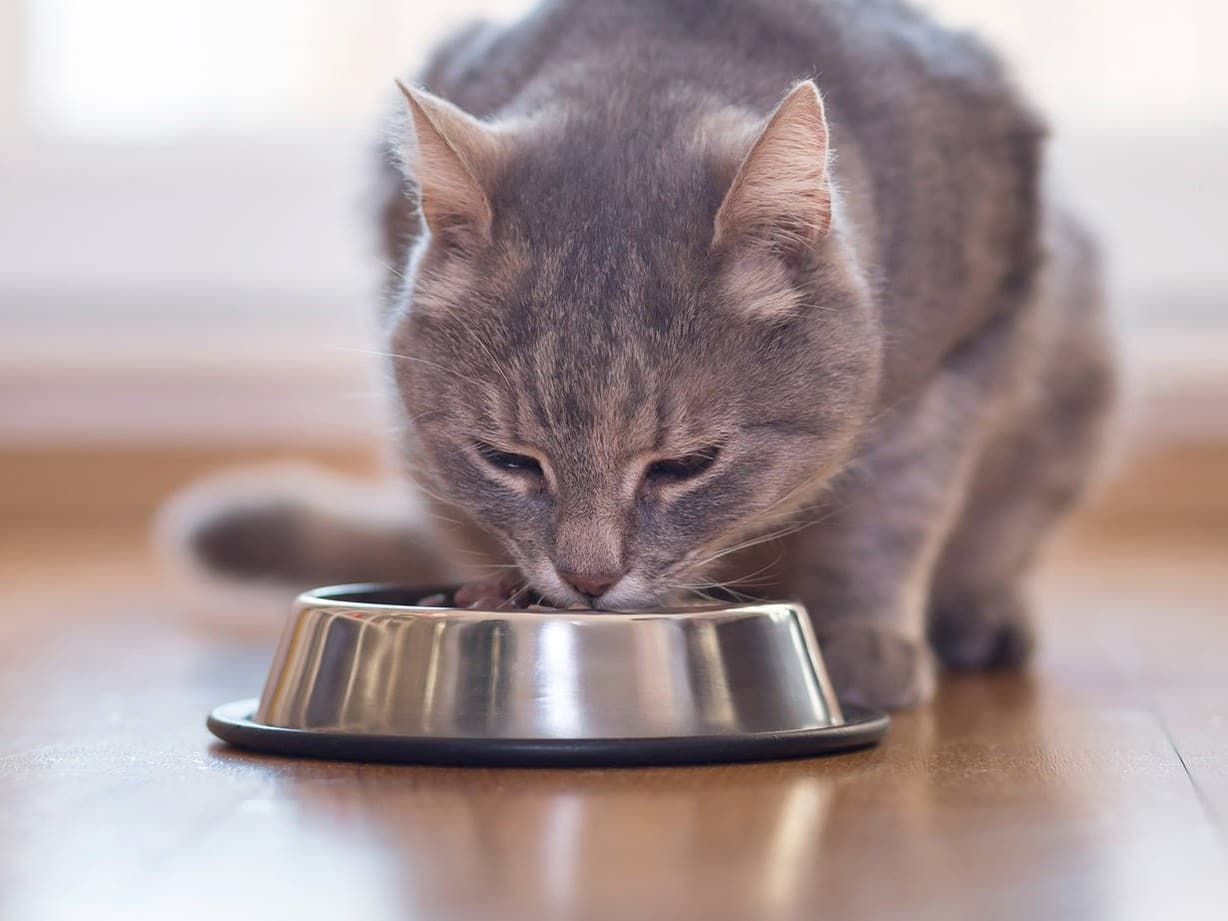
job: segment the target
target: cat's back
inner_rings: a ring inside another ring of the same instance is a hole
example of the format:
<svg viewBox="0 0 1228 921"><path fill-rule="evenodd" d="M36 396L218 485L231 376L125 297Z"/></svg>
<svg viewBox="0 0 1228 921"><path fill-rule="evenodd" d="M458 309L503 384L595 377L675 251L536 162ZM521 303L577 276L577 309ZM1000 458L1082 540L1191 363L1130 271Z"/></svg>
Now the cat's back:
<svg viewBox="0 0 1228 921"><path fill-rule="evenodd" d="M539 99L539 88L574 91L581 84L617 77L620 83L659 87L663 79L695 83L717 97L759 108L774 104L791 81L816 76L830 104L840 109L873 103L889 107L907 101L911 90L941 90L957 102L994 101L1011 105L1015 97L995 56L971 34L946 28L908 4L894 0L545 0L523 19L509 25L472 24L440 48L419 77L424 85L479 115L491 115L519 102L524 93Z"/></svg>

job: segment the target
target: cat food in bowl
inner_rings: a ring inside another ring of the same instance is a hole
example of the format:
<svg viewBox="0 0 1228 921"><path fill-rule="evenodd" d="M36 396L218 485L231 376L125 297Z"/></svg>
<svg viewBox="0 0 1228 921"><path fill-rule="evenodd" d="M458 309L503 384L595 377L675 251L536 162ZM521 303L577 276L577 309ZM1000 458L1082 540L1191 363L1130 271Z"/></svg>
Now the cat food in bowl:
<svg viewBox="0 0 1228 921"><path fill-rule="evenodd" d="M451 591L445 590L421 597L417 602L418 606L450 607L470 609L554 611L563 610L552 606L528 588L523 579L515 576L477 581L465 584ZM568 610L585 610L585 605L569 605Z"/></svg>
<svg viewBox="0 0 1228 921"><path fill-rule="evenodd" d="M634 764L732 761L810 755L864 746L880 739L888 718L875 710L840 706L832 691L804 607L790 602L754 602L627 612L552 609L514 593L473 586L449 589L359 585L317 589L300 596L286 625L261 697L220 706L209 716L209 729L221 739L242 747L284 754L363 760L445 764Z"/></svg>

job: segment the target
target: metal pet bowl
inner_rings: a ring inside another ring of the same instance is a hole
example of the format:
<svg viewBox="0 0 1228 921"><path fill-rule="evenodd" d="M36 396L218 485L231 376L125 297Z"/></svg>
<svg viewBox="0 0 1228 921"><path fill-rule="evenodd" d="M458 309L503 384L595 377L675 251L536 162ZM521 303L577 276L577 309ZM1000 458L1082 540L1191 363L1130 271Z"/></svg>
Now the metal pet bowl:
<svg viewBox="0 0 1228 921"><path fill-rule="evenodd" d="M207 726L219 738L242 747L276 753L340 759L441 764L599 765L714 762L806 756L876 743L888 727L885 714L836 702L803 606L771 602L632 612L473 610L415 605L440 589L357 585L319 589L300 596L284 631L261 698L238 701L213 710Z"/></svg>

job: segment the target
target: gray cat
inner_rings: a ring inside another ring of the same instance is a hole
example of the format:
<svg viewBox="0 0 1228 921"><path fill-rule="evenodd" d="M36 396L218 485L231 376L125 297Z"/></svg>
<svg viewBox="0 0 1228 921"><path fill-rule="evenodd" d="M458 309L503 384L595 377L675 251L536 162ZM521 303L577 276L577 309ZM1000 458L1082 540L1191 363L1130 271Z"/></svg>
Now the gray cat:
<svg viewBox="0 0 1228 921"><path fill-rule="evenodd" d="M433 582L512 561L549 600L617 610L657 605L676 590L716 588L797 597L811 610L837 690L849 701L904 708L933 690L933 655L956 669L1019 665L1033 647L1023 584L1039 543L1080 492L1096 453L1113 386L1095 251L1085 235L1042 191L1043 129L985 47L892 0L552 0L510 28L473 26L445 44L406 96L408 116L392 142L405 174L389 172L384 217L386 254L395 267L385 314L389 373L404 433L398 451L438 514L376 525L289 495L231 504L194 519L186 538L198 558L232 577L275 576L296 583L372 578Z"/></svg>

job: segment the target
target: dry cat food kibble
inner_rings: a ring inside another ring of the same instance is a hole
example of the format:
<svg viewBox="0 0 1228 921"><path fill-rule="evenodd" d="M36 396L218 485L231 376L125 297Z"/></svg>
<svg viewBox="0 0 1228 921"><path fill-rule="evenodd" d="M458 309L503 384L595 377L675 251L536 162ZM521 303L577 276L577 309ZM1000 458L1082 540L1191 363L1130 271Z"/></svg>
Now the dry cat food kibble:
<svg viewBox="0 0 1228 921"><path fill-rule="evenodd" d="M438 593L423 597L418 601L418 605L484 610L558 611L563 609L544 604L541 597L529 589L522 578L502 578L468 583L455 590L450 603L447 593ZM576 603L568 606L567 610L587 610L586 605Z"/></svg>

